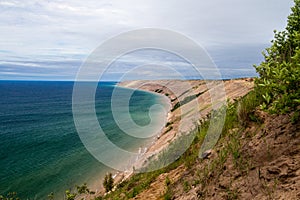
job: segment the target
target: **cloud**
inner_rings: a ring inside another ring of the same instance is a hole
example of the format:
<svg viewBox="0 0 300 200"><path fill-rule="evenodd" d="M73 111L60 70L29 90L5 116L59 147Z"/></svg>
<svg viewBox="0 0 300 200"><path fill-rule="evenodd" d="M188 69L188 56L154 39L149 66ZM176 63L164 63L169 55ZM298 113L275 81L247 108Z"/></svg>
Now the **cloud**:
<svg viewBox="0 0 300 200"><path fill-rule="evenodd" d="M24 61L53 61L62 62L66 60L76 60L80 63L100 44L107 39L122 32L145 27L163 28L181 32L205 47L214 55L219 55L218 49L229 49L233 46L240 48L257 48L253 54L262 50L258 48L269 43L273 35L273 29L284 29L286 22L286 18L294 1L270 0L229 0L225 1L221 0L206 1L198 0L174 1L144 0L146 1L134 0L123 1L115 0L89 0L85 1L75 0L69 0L65 1L57 0L50 1L42 0L23 1L19 0L1 0L0 5L0 57L8 61L20 62ZM68 72L70 77L77 73L71 67ZM225 63L224 57L220 56L213 58ZM63 73L69 65L60 66ZM248 67L251 61L247 61Z"/></svg>

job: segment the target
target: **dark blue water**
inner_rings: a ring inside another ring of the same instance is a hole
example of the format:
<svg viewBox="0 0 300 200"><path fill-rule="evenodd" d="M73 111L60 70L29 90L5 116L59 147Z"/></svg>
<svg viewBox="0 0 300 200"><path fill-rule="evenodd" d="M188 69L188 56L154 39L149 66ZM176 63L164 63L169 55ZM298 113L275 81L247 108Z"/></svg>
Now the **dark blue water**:
<svg viewBox="0 0 300 200"><path fill-rule="evenodd" d="M72 96L73 82L44 82L10 81L0 81L0 194L5 194L10 191L16 191L21 198L40 199L45 199L48 193L54 192L57 199L62 199L64 191L85 182L89 184L102 183L101 175L110 169L99 162L87 151L79 138L74 124L72 112ZM98 120L103 126L108 138L122 148L134 149L146 143L146 140L133 138L123 133L114 122L110 106L111 94L114 88L114 83L101 83L101 87L98 87L96 98L96 106ZM154 95L150 93L139 91L135 91L130 101L130 112L132 113L133 119L137 124L148 124L150 120L148 113L150 107L157 102L162 101L162 97ZM130 90L123 89L124 94Z"/></svg>

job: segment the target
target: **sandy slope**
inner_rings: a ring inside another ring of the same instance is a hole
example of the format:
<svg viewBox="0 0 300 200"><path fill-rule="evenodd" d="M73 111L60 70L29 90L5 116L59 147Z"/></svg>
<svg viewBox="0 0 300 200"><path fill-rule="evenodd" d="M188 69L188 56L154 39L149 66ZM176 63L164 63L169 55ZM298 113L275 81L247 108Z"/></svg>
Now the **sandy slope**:
<svg viewBox="0 0 300 200"><path fill-rule="evenodd" d="M163 195L166 191L165 181L167 176L171 181L172 199L181 199L185 200L198 199L286 199L296 200L300 198L300 122L291 120L294 113L290 113L285 115L272 115L256 109L255 115L259 120L259 122L249 122L242 130L231 130L232 133L222 139L214 149L209 157L204 160L197 160L196 163L188 168L184 164L171 171L160 175L151 183L150 187L137 195L134 199L163 199ZM233 141L231 137L236 137L239 142L239 157L235 158L230 153L223 165L208 173L204 182L193 185L194 181L199 179L199 172L204 172L206 167L219 160L221 152ZM224 83L228 97L233 99L246 94L252 86L251 80L232 80ZM162 136L152 148L160 148L167 143ZM197 98L207 104L205 93ZM183 188L186 181L190 186L187 190ZM202 112L208 112L209 108L200 110ZM176 135L176 133L167 132L165 135L171 134ZM176 114L171 115L176 119ZM175 119L174 124L178 123Z"/></svg>
<svg viewBox="0 0 300 200"><path fill-rule="evenodd" d="M170 100L173 110L177 103L181 104L179 108L169 112L168 117L168 124L171 124L164 128L153 145L148 150L148 155L156 154L160 151L165 148L180 134L186 134L195 127L195 122L205 118L213 108L218 108L220 102L226 102L226 99L233 100L245 95L253 88L253 79L249 78L221 81L214 81L192 80L187 81L177 80L157 80L147 81L143 80L131 81L127 81L119 83L119 86L135 89L139 89L158 93L167 96ZM225 90L225 96L218 96L219 88L221 92L223 87ZM186 100L193 96L193 95L198 97L190 101ZM211 99L214 94L215 100Z"/></svg>
<svg viewBox="0 0 300 200"><path fill-rule="evenodd" d="M161 80L149 81L141 80L120 82L118 86L127 88L143 90L160 94L168 98L171 105L171 109L168 114L167 121L169 125L163 128L162 132L157 137L154 143L148 148L147 153L134 165L137 168L144 166L147 159L152 155L156 155L165 148L181 134L188 134L191 129L195 126L195 122L205 119L212 109L213 107L215 109L228 100L232 101L243 96L253 89L254 82L252 78L245 78L243 79L221 81L214 81L192 80L185 81L181 80ZM152 183L158 186L152 186L146 191L136 197L138 199L155 199L159 198L164 190L164 187L160 188L160 181ZM118 183L130 177L133 172L119 172L115 178L115 183ZM169 176L175 180L184 169L180 168L170 172ZM159 179L164 180L165 178L163 174L162 174ZM103 194L103 190L102 190L96 195ZM224 88L224 95L220 95ZM178 109L174 109L179 105Z"/></svg>

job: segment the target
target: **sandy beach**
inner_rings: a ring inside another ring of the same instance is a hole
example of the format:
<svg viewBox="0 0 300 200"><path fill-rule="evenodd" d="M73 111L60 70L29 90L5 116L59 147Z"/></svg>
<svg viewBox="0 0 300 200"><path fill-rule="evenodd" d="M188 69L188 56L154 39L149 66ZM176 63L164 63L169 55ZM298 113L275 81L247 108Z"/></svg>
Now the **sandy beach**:
<svg viewBox="0 0 300 200"><path fill-rule="evenodd" d="M181 134L187 134L195 127L195 123L205 119L216 104L220 102L233 101L246 94L253 88L253 79L249 78L243 78L245 79L240 79L221 81L214 81L192 80L187 81L175 80L135 81L127 81L119 83L119 86L148 91L157 93L169 98L171 108L167 116L167 122L168 126L165 126L157 137L155 141L147 150L147 155L153 155L157 154L164 149ZM225 88L225 96L218 97L213 100L212 95L213 89L221 86ZM148 158L143 157L137 164L141 167L143 161ZM196 96L197 97L188 101L185 100L192 96ZM176 110L177 105L181 105L177 108ZM220 104L215 107L221 106Z"/></svg>
<svg viewBox="0 0 300 200"><path fill-rule="evenodd" d="M147 81L143 80L133 81L125 81L118 84L118 86L123 87L142 90L159 94L167 98L166 100L170 105L170 109L166 116L167 120L166 125L154 139L151 145L147 147L147 150L140 157L138 161L134 164L134 168L137 169L145 166L149 157L157 155L166 148L178 137L183 134L188 134L196 126L195 122L206 119L211 110L217 106L221 106L220 102L233 101L243 96L253 89L253 78L243 78L245 79L240 79L221 81L214 81L192 80L185 81L179 80L163 80ZM125 172L118 172L113 175L115 185L129 178L134 172L130 170ZM215 95L210 92L221 85L225 90L225 96L219 97L213 101L211 96ZM105 193L103 188L96 192L96 196Z"/></svg>

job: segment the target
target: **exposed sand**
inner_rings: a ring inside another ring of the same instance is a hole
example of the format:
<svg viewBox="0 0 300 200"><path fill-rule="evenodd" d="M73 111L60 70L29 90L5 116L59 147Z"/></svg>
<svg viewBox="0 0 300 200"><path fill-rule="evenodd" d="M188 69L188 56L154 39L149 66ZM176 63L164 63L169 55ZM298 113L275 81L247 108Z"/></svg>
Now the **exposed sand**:
<svg viewBox="0 0 300 200"><path fill-rule="evenodd" d="M243 78L245 79L240 79L221 81L214 81L192 80L187 81L177 80L155 80L149 81L143 80L120 82L117 86L148 91L157 93L169 98L171 108L167 116L167 122L168 126L164 127L159 135L157 135L156 139L134 166L137 168L144 166L146 160L152 155L156 155L167 147L173 141L182 134L187 134L195 127L195 123L205 119L212 109L216 109L228 100L232 101L243 96L253 89L254 83L252 78ZM125 172L118 172L114 178L116 184L128 178L132 175L133 171L129 171ZM101 189L97 194L103 194L105 190ZM222 88L224 88L225 95L222 95ZM179 102L182 104L176 109L175 109Z"/></svg>
<svg viewBox="0 0 300 200"><path fill-rule="evenodd" d="M156 154L164 149L181 134L187 134L195 127L195 123L202 119L205 119L212 109L216 109L227 100L233 101L233 100L243 96L253 89L253 78L243 78L245 79L240 79L221 81L214 81L192 80L188 81L176 80L164 80L146 81L142 80L134 81L127 81L119 83L119 86L159 93L160 94L169 97L172 107L171 111L177 103L181 101L181 105L178 109L168 112L167 122L169 126L163 128L162 132L157 136L157 140L150 146L147 152L150 155ZM219 91L218 89L224 86L225 92L225 96L217 96ZM198 97L190 101L185 100L194 95L199 95ZM136 164L140 165L143 160ZM216 99L212 99L214 94Z"/></svg>

